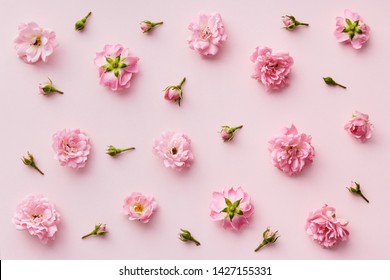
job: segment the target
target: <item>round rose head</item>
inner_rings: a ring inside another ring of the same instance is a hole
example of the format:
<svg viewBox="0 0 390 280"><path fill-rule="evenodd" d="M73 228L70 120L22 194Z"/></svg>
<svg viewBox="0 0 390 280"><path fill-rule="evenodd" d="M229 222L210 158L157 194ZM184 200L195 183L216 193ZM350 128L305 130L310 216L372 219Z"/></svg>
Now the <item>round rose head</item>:
<svg viewBox="0 0 390 280"><path fill-rule="evenodd" d="M355 114L352 115L352 119L345 124L344 128L348 133L354 137L359 141L363 143L367 141L367 140L371 138L374 127L369 121L369 115L362 113L358 111L355 111Z"/></svg>
<svg viewBox="0 0 390 280"><path fill-rule="evenodd" d="M14 41L17 54L24 62L29 63L35 63L41 60L44 62L46 62L48 58L54 51L54 50L58 45L55 32L49 29L46 29L39 26L34 22L27 23L23 23L18 27L19 31L18 35Z"/></svg>
<svg viewBox="0 0 390 280"><path fill-rule="evenodd" d="M171 131L166 131L168 132L163 132L159 138L154 140L153 147L153 153L163 160L165 167L167 167L180 171L186 168L190 167L193 160L193 155L191 149L191 141L188 136L183 133L178 133Z"/></svg>
<svg viewBox="0 0 390 280"><path fill-rule="evenodd" d="M336 218L336 209L325 204L322 208L313 211L309 213L306 223L305 229L308 235L311 236L312 240L315 241L323 247L326 248L330 248L339 243L348 239L349 233L346 227L348 225L348 221L341 219Z"/></svg>
<svg viewBox="0 0 390 280"><path fill-rule="evenodd" d="M130 87L130 81L134 73L138 73L138 62L139 58L131 55L128 48L126 48L120 44L114 45L105 45L103 51L96 53L96 57L94 61L95 65L99 67L100 84L105 87L109 88L113 91L121 90Z"/></svg>
<svg viewBox="0 0 390 280"><path fill-rule="evenodd" d="M227 38L222 20L222 19L219 13L213 13L211 14L201 14L194 20L189 24L188 29L192 32L191 37L187 40L190 48L197 51L200 54L205 56L210 55L212 56L217 54L219 48L222 44Z"/></svg>
<svg viewBox="0 0 390 280"><path fill-rule="evenodd" d="M79 129L65 129L55 133L53 136L53 148L55 152L55 159L59 161L61 165L73 168L82 168L85 166L89 156L91 147L89 138L84 132Z"/></svg>
<svg viewBox="0 0 390 280"><path fill-rule="evenodd" d="M311 136L309 136L304 133L299 133L294 125L289 128L285 127L282 134L278 136L275 136L269 140L269 148L274 166L285 173L290 176L295 175L301 172L305 166L311 163L315 155L314 147L311 144Z"/></svg>
<svg viewBox="0 0 390 280"><path fill-rule="evenodd" d="M220 192L213 192L212 197L212 201L210 207L210 216L213 221L222 221L223 228L231 228L237 231L239 231L243 225L249 224L248 218L253 214L254 208L250 201L250 197L240 186L236 189L232 188L227 188Z"/></svg>
<svg viewBox="0 0 390 280"><path fill-rule="evenodd" d="M123 213L129 216L129 220L138 220L143 223L148 223L151 217L157 208L157 204L152 196L146 196L138 192L134 192L125 199L123 207Z"/></svg>
<svg viewBox="0 0 390 280"><path fill-rule="evenodd" d="M290 56L288 52L283 51L273 52L271 48L265 47L263 48L257 47L253 53L250 58L254 65L254 72L251 77L257 80L262 83L267 91L272 90L277 90L283 88L287 85L289 73L294 62L292 57Z"/></svg>
<svg viewBox="0 0 390 280"><path fill-rule="evenodd" d="M354 49L360 49L363 45L363 44L367 42L369 38L370 28L369 26L365 24L361 17L358 13L351 12L350 10L346 9L344 12L344 17L336 17L336 29L334 32L335 37L337 38L338 42L346 44L351 44Z"/></svg>
<svg viewBox="0 0 390 280"><path fill-rule="evenodd" d="M57 211L54 205L47 198L42 195L32 196L32 195L25 198L17 207L16 212L12 220L18 230L26 230L31 235L37 236L42 243L46 244L47 242L55 239L55 235L58 229L57 226L60 221L60 215Z"/></svg>

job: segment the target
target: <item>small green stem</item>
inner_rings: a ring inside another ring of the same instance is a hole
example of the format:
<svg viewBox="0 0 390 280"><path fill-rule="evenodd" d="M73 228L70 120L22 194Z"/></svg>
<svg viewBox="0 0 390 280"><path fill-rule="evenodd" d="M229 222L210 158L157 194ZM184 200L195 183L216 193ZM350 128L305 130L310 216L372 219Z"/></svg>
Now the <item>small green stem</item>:
<svg viewBox="0 0 390 280"><path fill-rule="evenodd" d="M92 12L89 12L84 18L86 21L89 17L90 15L91 17Z"/></svg>
<svg viewBox="0 0 390 280"><path fill-rule="evenodd" d="M256 252L260 250L262 247L266 245L263 241L254 251Z"/></svg>
<svg viewBox="0 0 390 280"><path fill-rule="evenodd" d="M178 86L180 89L181 87L184 83L186 80L186 78L184 77Z"/></svg>
<svg viewBox="0 0 390 280"><path fill-rule="evenodd" d="M338 83L336 83L334 84L344 89L348 88L347 87Z"/></svg>
<svg viewBox="0 0 390 280"><path fill-rule="evenodd" d="M162 20L161 22L152 23L152 25L153 27L159 25L163 24Z"/></svg>
<svg viewBox="0 0 390 280"><path fill-rule="evenodd" d="M191 241L193 241L196 245L197 246L201 245L201 243L194 238L192 237Z"/></svg>
<svg viewBox="0 0 390 280"><path fill-rule="evenodd" d="M34 164L30 165L42 175L44 175L44 173Z"/></svg>
<svg viewBox="0 0 390 280"><path fill-rule="evenodd" d="M296 25L310 26L308 25L310 24L306 23L298 22L297 20Z"/></svg>
<svg viewBox="0 0 390 280"><path fill-rule="evenodd" d="M86 235L82 236L82 239L84 239L95 234L96 233L92 232Z"/></svg>
<svg viewBox="0 0 390 280"><path fill-rule="evenodd" d="M50 91L55 92L61 94L65 93L61 91L53 87L52 86L52 90Z"/></svg>
<svg viewBox="0 0 390 280"><path fill-rule="evenodd" d="M361 191L359 191L358 193L368 204L369 202L369 200L363 195Z"/></svg>
<svg viewBox="0 0 390 280"><path fill-rule="evenodd" d="M120 153L121 152L133 150L136 148L134 147L129 147L131 148L119 149Z"/></svg>

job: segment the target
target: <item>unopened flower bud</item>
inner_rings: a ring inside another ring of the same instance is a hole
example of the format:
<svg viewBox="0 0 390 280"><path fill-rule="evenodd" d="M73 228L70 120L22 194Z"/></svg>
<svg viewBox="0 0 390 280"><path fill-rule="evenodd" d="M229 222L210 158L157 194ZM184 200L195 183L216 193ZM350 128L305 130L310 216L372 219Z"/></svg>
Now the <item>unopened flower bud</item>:
<svg viewBox="0 0 390 280"><path fill-rule="evenodd" d="M224 142L226 142L230 141L234 138L234 134L236 130L240 129L244 126L242 125L236 127L222 126L222 130L220 132L221 137Z"/></svg>
<svg viewBox="0 0 390 280"><path fill-rule="evenodd" d="M181 233L179 235L179 239L184 242L194 242L198 247L200 244L200 242L195 239L188 230L181 229Z"/></svg>
<svg viewBox="0 0 390 280"><path fill-rule="evenodd" d="M89 12L85 17L80 20L78 20L75 24L75 30L79 31L84 29L85 28L88 17L93 13Z"/></svg>

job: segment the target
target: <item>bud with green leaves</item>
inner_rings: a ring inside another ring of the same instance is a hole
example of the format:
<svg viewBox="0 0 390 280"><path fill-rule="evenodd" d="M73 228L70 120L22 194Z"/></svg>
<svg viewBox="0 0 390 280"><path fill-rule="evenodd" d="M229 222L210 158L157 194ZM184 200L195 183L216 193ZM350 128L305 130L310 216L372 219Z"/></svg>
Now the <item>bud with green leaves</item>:
<svg viewBox="0 0 390 280"><path fill-rule="evenodd" d="M98 236L102 236L108 233L108 230L106 224L96 224L94 228L90 233L83 236L82 235L82 239L84 239L90 236L94 235Z"/></svg>
<svg viewBox="0 0 390 280"><path fill-rule="evenodd" d="M89 12L85 17L80 20L78 20L75 24L75 30L78 31L82 30L84 29L86 25L87 19L91 16L92 12Z"/></svg>
<svg viewBox="0 0 390 280"><path fill-rule="evenodd" d="M33 155L31 153L27 152L28 156L29 157L22 157L22 161L25 165L30 166L36 170L42 175L44 175L44 174L37 166L34 159Z"/></svg>
<svg viewBox="0 0 390 280"><path fill-rule="evenodd" d="M351 193L361 196L368 204L369 202L369 201L363 194L361 190L361 187L359 183L353 181L352 180L351 185L348 189L348 186L347 188Z"/></svg>
<svg viewBox="0 0 390 280"><path fill-rule="evenodd" d="M63 92L54 87L53 84L52 80L49 78L48 77L49 82L41 83L39 85L39 93L43 95L48 95L53 92L60 93L58 94L63 94Z"/></svg>
<svg viewBox="0 0 390 280"><path fill-rule="evenodd" d="M149 32L156 26L163 24L162 20L161 22L154 22L147 20L143 20L145 21L140 22L140 29L144 32L142 33L147 33Z"/></svg>
<svg viewBox="0 0 390 280"><path fill-rule="evenodd" d="M333 78L329 77L323 77L324 82L328 85L334 86L338 86L343 88L346 89L346 86L340 84L334 81Z"/></svg>
<svg viewBox="0 0 390 280"><path fill-rule="evenodd" d="M278 234L278 231L272 232L271 232L269 227L267 227L263 234L263 240L261 244L255 249L255 252L259 251L261 248L269 244L275 243L279 237L277 234Z"/></svg>
<svg viewBox="0 0 390 280"><path fill-rule="evenodd" d="M181 228L181 233L179 233L179 239L184 242L194 242L196 245L197 246L201 245L199 241L196 240L188 230L182 229Z"/></svg>
<svg viewBox="0 0 390 280"><path fill-rule="evenodd" d="M285 24L284 28L291 31L292 30L296 27L301 25L304 26L310 26L308 25L310 24L297 21L295 17L291 15L284 15L286 16L282 16L282 19L284 26Z"/></svg>
<svg viewBox="0 0 390 280"><path fill-rule="evenodd" d="M134 147L127 148L121 149L117 148L111 145L109 145L107 149L106 154L107 154L114 157L115 156L123 152L133 150L136 148Z"/></svg>
<svg viewBox="0 0 390 280"><path fill-rule="evenodd" d="M224 142L226 142L230 141L234 138L234 134L236 130L240 129L244 126L242 125L234 127L226 126L222 126L222 130L220 132L221 137Z"/></svg>

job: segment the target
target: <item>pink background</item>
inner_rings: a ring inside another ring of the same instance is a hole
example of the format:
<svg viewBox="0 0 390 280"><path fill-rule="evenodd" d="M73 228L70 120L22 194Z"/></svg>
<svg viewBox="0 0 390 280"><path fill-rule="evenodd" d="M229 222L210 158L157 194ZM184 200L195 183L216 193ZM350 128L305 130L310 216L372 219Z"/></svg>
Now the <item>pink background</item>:
<svg viewBox="0 0 390 280"><path fill-rule="evenodd" d="M1 259L386 259L390 258L389 187L389 94L386 88L389 79L388 26L385 22L390 6L389 1L378 1L381 5L374 5L372 1L306 1L201 1L7 1L1 0L0 18L2 99L0 104L1 126ZM316 156L313 164L297 177L290 178L272 166L266 140L293 122L300 131L312 135ZM45 246L26 232L17 231L11 221L17 204L28 194L44 194L54 202L62 215L62 222L55 241ZM107 43L122 43L139 57L140 72L134 78L131 88L118 94L101 87L93 57ZM250 225L238 233L224 229L209 219L209 206L212 192L240 185L251 195L255 210ZM267 94L260 83L250 78L253 67L249 57L257 45L288 50L295 60L289 86L279 93ZM13 48L13 42L19 23L31 20L56 31L59 46L47 64L28 65L19 60ZM217 57L206 60L190 49L185 41L189 35L187 24L200 11L221 13L229 37ZM336 207L338 217L349 220L350 239L334 250L326 250L310 240L303 228L309 211L320 207L325 203ZM85 169L79 171L60 166L53 158L52 135L63 128L83 128L91 138L92 153ZM152 140L166 129L187 133L192 140L195 161L190 169L180 173L167 169L151 152ZM337 43L333 35L336 16L342 15L345 8L359 12L372 29L370 41L359 51ZM160 208L148 225L129 221L120 211L124 198L135 190L154 195ZM357 142L342 129L355 109L368 114L376 128L372 139L364 144ZM162 99L162 88L179 82L185 75L187 79L181 108ZM267 226L278 229L281 236L277 243L257 253L253 252ZM222 143L217 132L224 124L245 126L231 143ZM311 25L291 32L281 29L283 14L292 14ZM41 96L37 94L37 84L51 78L64 95ZM104 238L79 239L99 222L108 223L111 232ZM106 145L136 146L136 150L115 158L105 155ZM38 166L47 174L43 176L22 164L20 158L28 150L36 156ZM177 237L180 228L189 229L203 244L199 247L180 242ZM371 203L367 203L345 190L351 180L359 181ZM138 23L145 19L165 22L150 35L139 32ZM93 13L84 32L73 31L74 23L91 9ZM322 76L330 76L348 86L347 90L325 86Z"/></svg>

